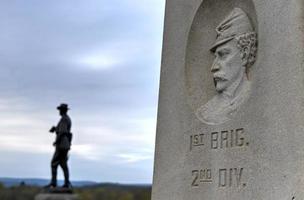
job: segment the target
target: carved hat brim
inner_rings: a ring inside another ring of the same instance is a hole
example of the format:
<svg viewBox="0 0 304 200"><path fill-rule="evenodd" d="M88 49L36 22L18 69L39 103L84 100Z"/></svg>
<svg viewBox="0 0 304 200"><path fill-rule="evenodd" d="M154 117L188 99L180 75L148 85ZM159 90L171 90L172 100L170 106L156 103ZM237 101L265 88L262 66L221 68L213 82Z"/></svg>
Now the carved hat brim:
<svg viewBox="0 0 304 200"><path fill-rule="evenodd" d="M215 52L218 46L222 45L232 40L233 38L234 40L234 36L233 36L220 40L216 41L214 45L213 43L213 45L210 49L211 52Z"/></svg>

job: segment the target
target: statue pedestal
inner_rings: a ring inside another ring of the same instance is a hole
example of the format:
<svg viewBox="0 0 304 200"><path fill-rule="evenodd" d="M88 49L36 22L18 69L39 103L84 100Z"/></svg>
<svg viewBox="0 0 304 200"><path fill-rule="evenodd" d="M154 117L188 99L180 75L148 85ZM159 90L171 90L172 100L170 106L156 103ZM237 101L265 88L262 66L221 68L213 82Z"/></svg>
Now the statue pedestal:
<svg viewBox="0 0 304 200"><path fill-rule="evenodd" d="M35 196L35 200L79 200L78 196L79 195L73 194L73 190L68 188L50 188L52 189L47 189L45 190L41 193Z"/></svg>
<svg viewBox="0 0 304 200"><path fill-rule="evenodd" d="M44 194L40 194L36 195L35 200L79 200L78 195L74 194L60 194L50 193L46 193Z"/></svg>

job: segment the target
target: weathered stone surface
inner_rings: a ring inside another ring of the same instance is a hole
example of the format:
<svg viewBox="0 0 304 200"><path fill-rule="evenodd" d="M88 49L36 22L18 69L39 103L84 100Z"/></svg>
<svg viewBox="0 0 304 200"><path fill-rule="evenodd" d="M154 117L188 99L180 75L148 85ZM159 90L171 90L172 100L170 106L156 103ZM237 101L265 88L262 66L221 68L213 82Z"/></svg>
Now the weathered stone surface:
<svg viewBox="0 0 304 200"><path fill-rule="evenodd" d="M78 196L75 194L38 194L35 198L35 200L79 200Z"/></svg>
<svg viewBox="0 0 304 200"><path fill-rule="evenodd" d="M75 194L73 194L73 189L71 188L56 187L54 188L44 188L41 192L41 194L38 194L35 198L35 200L77 200L79 199L77 195Z"/></svg>
<svg viewBox="0 0 304 200"><path fill-rule="evenodd" d="M167 0L162 61L156 145L152 200L196 200L200 199L219 200L289 200L304 199L304 47L304 0ZM256 44L253 42L250 48L243 49L238 47L243 37L253 38L256 33Z"/></svg>
<svg viewBox="0 0 304 200"><path fill-rule="evenodd" d="M58 187L53 187L55 188L51 187L53 188L44 188L42 191L42 193L50 193L65 194L72 194L74 192L72 188Z"/></svg>

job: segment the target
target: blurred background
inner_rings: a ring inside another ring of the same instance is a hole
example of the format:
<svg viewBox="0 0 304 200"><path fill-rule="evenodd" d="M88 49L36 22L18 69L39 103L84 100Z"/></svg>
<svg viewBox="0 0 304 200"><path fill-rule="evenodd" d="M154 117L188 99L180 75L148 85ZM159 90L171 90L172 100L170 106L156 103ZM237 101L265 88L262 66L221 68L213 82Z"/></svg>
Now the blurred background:
<svg viewBox="0 0 304 200"><path fill-rule="evenodd" d="M69 114L72 120L73 143L69 162L72 181L78 181L80 187L95 184L107 188L141 187L149 192L152 181L154 147L160 67L163 25L165 0L54 0L50 1L32 0L0 0L0 7L0 114L0 183L0 194L8 193L16 187L29 187L42 184L50 178L50 162L54 149L52 144L56 136L48 132L52 125L56 125L60 117L56 108L61 103L68 103L70 108ZM62 179L61 169L59 169L59 179ZM115 183L113 187L103 183Z"/></svg>

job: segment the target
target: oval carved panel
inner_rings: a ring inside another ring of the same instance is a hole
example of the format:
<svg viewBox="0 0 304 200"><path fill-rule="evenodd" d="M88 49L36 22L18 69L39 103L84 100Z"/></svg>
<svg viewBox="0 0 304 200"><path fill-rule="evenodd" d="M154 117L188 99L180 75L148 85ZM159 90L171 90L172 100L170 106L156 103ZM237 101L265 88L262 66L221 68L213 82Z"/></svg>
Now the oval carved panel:
<svg viewBox="0 0 304 200"><path fill-rule="evenodd" d="M194 18L188 38L186 57L185 77L189 103L199 120L205 124L214 125L220 124L228 121L235 116L240 106L244 104L250 95L251 79L250 70L254 65L257 54L257 47L258 43L257 38L257 20L255 8L252 0L204 0L198 10Z"/></svg>

